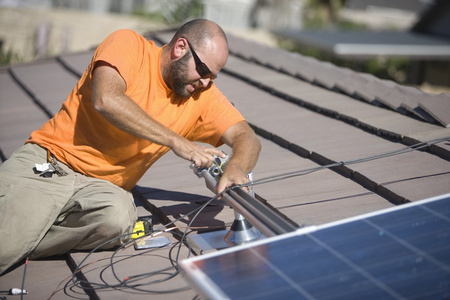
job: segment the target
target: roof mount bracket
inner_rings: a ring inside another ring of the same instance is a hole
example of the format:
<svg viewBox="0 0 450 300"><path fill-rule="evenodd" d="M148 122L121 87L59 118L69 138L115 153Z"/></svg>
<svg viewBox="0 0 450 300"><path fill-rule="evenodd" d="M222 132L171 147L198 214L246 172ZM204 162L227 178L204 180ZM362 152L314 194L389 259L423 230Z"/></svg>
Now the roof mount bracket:
<svg viewBox="0 0 450 300"><path fill-rule="evenodd" d="M194 247L194 251L198 253L202 253L209 250L216 249L216 250L247 243L269 236L273 236L284 233L294 231L298 228L289 223L260 201L256 199L252 188L248 193L239 187L222 194L222 199L234 209L235 215L235 219L229 231L225 230L210 232L189 236L189 238L198 248ZM194 172L199 178L203 177L207 186L212 192L216 193L216 188L221 175L225 169L228 159L228 155L226 158L216 158L216 162L211 167L199 169L192 166ZM250 172L249 179L252 176Z"/></svg>

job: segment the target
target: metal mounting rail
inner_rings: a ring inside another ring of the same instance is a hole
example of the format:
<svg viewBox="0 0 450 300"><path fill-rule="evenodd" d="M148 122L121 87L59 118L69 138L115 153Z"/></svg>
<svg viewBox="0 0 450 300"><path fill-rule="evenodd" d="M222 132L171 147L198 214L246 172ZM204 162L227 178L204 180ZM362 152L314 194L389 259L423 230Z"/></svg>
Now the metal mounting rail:
<svg viewBox="0 0 450 300"><path fill-rule="evenodd" d="M241 188L237 188L226 192L228 193L223 194L222 199L232 206L234 210L241 214L243 216L263 234L267 237L274 236L289 232L295 231L297 228L292 224L283 218L267 206L253 196L246 192ZM201 172L201 176L205 179L206 185L209 189L215 193L217 181L209 172Z"/></svg>

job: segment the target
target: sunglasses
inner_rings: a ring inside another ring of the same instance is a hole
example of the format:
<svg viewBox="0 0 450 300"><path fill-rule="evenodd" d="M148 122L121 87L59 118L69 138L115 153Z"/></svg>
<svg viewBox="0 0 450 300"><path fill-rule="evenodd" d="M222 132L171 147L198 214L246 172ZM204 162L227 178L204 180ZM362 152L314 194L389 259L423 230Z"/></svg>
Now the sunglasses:
<svg viewBox="0 0 450 300"><path fill-rule="evenodd" d="M186 40L189 46L195 61L196 66L196 70L201 77L204 78L209 78L210 80L214 80L217 76L213 73L211 71L207 66L206 64L202 62L194 50L191 44Z"/></svg>

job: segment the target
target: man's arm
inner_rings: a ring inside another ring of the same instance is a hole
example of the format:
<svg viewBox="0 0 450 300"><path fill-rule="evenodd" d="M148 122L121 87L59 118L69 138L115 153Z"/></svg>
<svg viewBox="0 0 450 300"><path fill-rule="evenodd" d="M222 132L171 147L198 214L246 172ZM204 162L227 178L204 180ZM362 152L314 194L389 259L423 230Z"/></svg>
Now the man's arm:
<svg viewBox="0 0 450 300"><path fill-rule="evenodd" d="M227 188L233 185L239 185L249 182L248 175L253 169L258 159L261 148L261 145L253 130L250 127L244 120L230 127L223 135L221 140L232 148L232 154L218 185L217 192L220 193Z"/></svg>
<svg viewBox="0 0 450 300"><path fill-rule="evenodd" d="M92 97L94 108L113 125L127 133L170 148L178 156L194 163L196 167L206 167L211 165L215 158L210 154L223 155L218 149L203 147L180 136L152 118L131 99L125 94L126 88L126 83L117 70L105 62L98 61L93 72Z"/></svg>

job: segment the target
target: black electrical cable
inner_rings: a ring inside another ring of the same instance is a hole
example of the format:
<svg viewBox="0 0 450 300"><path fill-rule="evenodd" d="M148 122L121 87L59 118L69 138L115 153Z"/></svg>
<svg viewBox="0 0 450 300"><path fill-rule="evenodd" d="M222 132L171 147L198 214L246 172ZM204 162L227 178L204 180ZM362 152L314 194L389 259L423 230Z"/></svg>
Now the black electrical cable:
<svg viewBox="0 0 450 300"><path fill-rule="evenodd" d="M171 253L174 247L172 247L169 253L169 257L173 267L176 270L172 273L167 273L168 277L163 279L151 282L147 282L145 285L155 284L169 280L179 274L178 262L181 248L186 239L187 232L197 217L200 213L208 204L216 199L223 194L222 193L210 199L198 208L168 224L172 224L183 219L195 212L197 212L192 219L186 228L178 244L178 249L177 254L175 260L175 265L173 259L171 259ZM152 275L161 275L161 270L157 272L152 272L130 276L127 281L123 281L123 284L132 289L144 292L155 292L154 290L150 290L146 289L138 288L137 285L133 286L129 286L128 283L130 280L129 278L140 278L144 276ZM162 292L160 290L158 293L177 292L186 290L189 288L180 288ZM188 258L192 250L191 249L190 245L187 241L188 249ZM116 274L114 275L119 282L121 281ZM114 265L110 266L113 270ZM172 232L173 235L178 233ZM224 191L225 192L231 189L230 187L228 190ZM169 225L165 225L166 228ZM114 252L112 256L116 254ZM144 284L138 285L140 286Z"/></svg>
<svg viewBox="0 0 450 300"><path fill-rule="evenodd" d="M25 285L25 281L27 268L29 262L29 258L27 256L25 262L23 277L22 280L21 291L20 296L21 294L21 300L23 299L23 296L25 292L24 285Z"/></svg>
<svg viewBox="0 0 450 300"><path fill-rule="evenodd" d="M187 226L185 230L181 239L183 241L185 241L187 232L191 226L194 221L207 205L211 204L210 203L218 198L223 195L223 194L236 187L231 187L213 197L204 203L197 212L192 218L192 219ZM176 259L177 267L178 269L178 264L179 256L181 249L180 247L177 252ZM189 248L189 254L191 251L190 246L188 242Z"/></svg>
<svg viewBox="0 0 450 300"><path fill-rule="evenodd" d="M85 282L81 280L75 280L76 274L84 268L83 264L92 254L102 247L118 239L131 235L129 234L122 235L109 240L101 244L89 252L76 267L72 274L72 278L66 285L64 289L66 290L71 281L73 285L83 289L100 290L102 289L113 288L117 289L126 287L139 291L164 293L160 291L144 290L136 287L128 285L126 281L120 279L117 275L114 269L115 262L113 260L115 256L119 251L135 242L135 240L131 240L114 251L110 258L110 262L109 266L115 278L120 283L116 284L109 284L103 281L105 283ZM212 201L221 195L221 194L212 198L201 206L193 210L187 214L169 223L164 225L161 229L155 230L139 238L144 238L156 232L166 232L162 228L166 228L196 212L197 212L182 236L178 253L179 253L187 231L192 223L201 211ZM172 260L171 263L175 268L175 272L168 274L168 279L155 281L156 284L176 276L179 272L178 268L174 266ZM158 270L160 271L144 273L144 276L148 275L159 274L167 270ZM137 275L131 276L132 279L142 276L142 273ZM155 284L151 281L150 283L146 283L146 285ZM189 254L190 252L190 245L189 247ZM93 287L85 286L89 285ZM172 293L175 290L171 290Z"/></svg>
<svg viewBox="0 0 450 300"><path fill-rule="evenodd" d="M239 187L242 187L252 185L258 185L283 180L294 177L306 175L311 173L325 169L347 165L350 165L374 160L393 156L422 149L441 142L450 140L450 137L446 137L425 142L421 142L410 146L405 147L401 149L389 152L358 159L347 161L343 161L312 168L296 171L270 176L253 181L253 183L244 184Z"/></svg>
<svg viewBox="0 0 450 300"><path fill-rule="evenodd" d="M143 289L139 286L156 284L167 280L176 276L177 272L167 272L173 268L171 267L163 268L163 269L156 271L149 272L135 275L128 276L123 280L118 277L113 266L118 263L113 261L114 257L117 252L115 252L111 257L111 270L115 278L119 283L120 286L130 288L138 291L145 292L155 292L155 291ZM138 284L130 285L132 282L141 280L143 278L147 278L163 274L167 275L167 278L160 279L151 281L144 284ZM156 250L156 249L151 249L144 252L140 254L140 255ZM130 241L131 243L135 241Z"/></svg>
<svg viewBox="0 0 450 300"><path fill-rule="evenodd" d="M140 286L160 283L169 280L179 274L180 270L179 271L178 263L180 255L181 248L184 242L188 243L187 244L188 248L188 258L191 252L191 248L190 244L186 240L187 233L192 224L205 207L229 190L237 188L237 186L234 186L227 189L223 192L210 199L198 208L170 223L170 225L180 220L185 218L195 212L195 214L183 233L178 244L178 248L175 260L172 259L172 252L176 244L171 248L169 252L169 257L173 267L176 270L172 273L167 273L167 277L163 279L142 284L130 286L128 283L130 282L130 278L134 279L141 278L147 276L161 275L163 271L166 271L167 269L140 274L128 277L128 280L122 282L119 277L115 273L115 277L122 285L131 289L143 292L160 293L170 293L184 291L189 289L189 287L174 289L167 291L158 291L140 288ZM111 259L111 268L112 270L115 264ZM176 232L172 232L172 234L177 234ZM116 252L111 255L114 256Z"/></svg>
<svg viewBox="0 0 450 300"><path fill-rule="evenodd" d="M186 240L187 232L197 217L201 212L208 204L223 194L221 193L210 199L200 207L193 211L183 217L179 218L178 221L186 217L196 211L197 212L192 219L188 225L183 233L179 242L178 243L178 247L177 254L175 260L172 259L172 252L176 245L171 248L169 252L169 257L173 267L176 271L167 278L161 280L154 283L159 283L170 279L179 274L179 269L178 264L181 248L183 244ZM190 289L189 287L174 289L168 291L164 291L164 293L169 293L183 291ZM129 288L131 288L146 292L156 292L154 291L150 291L146 289L140 289L142 288L137 289L135 285ZM135 277L141 277L147 274L154 274L155 272L140 274L139 275L131 276L128 278ZM188 258L191 252L191 246L187 241L188 249ZM226 190L225 192L235 188L235 187ZM172 234L177 234L176 232L172 232Z"/></svg>

